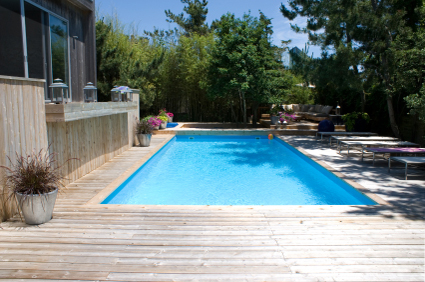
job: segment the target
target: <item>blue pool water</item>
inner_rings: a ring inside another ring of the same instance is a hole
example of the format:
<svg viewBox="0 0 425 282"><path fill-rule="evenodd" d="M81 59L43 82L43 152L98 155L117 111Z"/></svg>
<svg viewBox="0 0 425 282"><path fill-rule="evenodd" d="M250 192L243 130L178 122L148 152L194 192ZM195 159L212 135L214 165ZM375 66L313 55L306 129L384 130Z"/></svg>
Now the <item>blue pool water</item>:
<svg viewBox="0 0 425 282"><path fill-rule="evenodd" d="M140 168L109 196L101 204L169 205L372 205L376 203L283 141L278 139L268 140L267 136L176 136L153 157Z"/></svg>
<svg viewBox="0 0 425 282"><path fill-rule="evenodd" d="M166 128L173 128L177 126L178 124L179 123L168 122Z"/></svg>

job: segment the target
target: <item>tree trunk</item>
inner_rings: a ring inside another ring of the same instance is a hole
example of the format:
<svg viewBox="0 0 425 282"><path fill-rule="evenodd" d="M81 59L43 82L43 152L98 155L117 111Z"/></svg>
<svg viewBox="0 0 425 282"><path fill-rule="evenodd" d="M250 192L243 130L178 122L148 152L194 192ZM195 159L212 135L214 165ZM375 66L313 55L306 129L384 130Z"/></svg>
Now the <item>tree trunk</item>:
<svg viewBox="0 0 425 282"><path fill-rule="evenodd" d="M235 112L233 106L233 102L230 107L231 107L231 112L232 118L234 123L237 123L237 120Z"/></svg>
<svg viewBox="0 0 425 282"><path fill-rule="evenodd" d="M366 94L364 90L363 90L361 94L361 110L364 114L365 110L365 100Z"/></svg>
<svg viewBox="0 0 425 282"><path fill-rule="evenodd" d="M395 118L393 106L392 100L390 96L388 94L387 96L387 103L389 115L390 123L392 130L396 138L400 138L399 128L398 127Z"/></svg>
<svg viewBox="0 0 425 282"><path fill-rule="evenodd" d="M241 104L241 109L243 117L243 122L246 127L247 124L246 107L246 103L245 96L243 91L239 89L239 93Z"/></svg>
<svg viewBox="0 0 425 282"><path fill-rule="evenodd" d="M258 120L258 116L257 113L259 105L258 102L253 102L251 108L252 106L253 116L252 121L253 127L257 127L256 126Z"/></svg>

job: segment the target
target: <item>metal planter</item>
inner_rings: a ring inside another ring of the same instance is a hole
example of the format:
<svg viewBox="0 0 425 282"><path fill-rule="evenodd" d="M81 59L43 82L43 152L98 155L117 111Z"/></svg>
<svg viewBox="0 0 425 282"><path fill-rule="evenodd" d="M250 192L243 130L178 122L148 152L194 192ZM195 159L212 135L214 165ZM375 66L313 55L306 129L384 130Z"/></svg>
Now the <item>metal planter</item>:
<svg viewBox="0 0 425 282"><path fill-rule="evenodd" d="M167 121L163 121L160 126L160 129L166 129L167 128L167 124L168 122Z"/></svg>
<svg viewBox="0 0 425 282"><path fill-rule="evenodd" d="M138 139L141 147L148 147L150 146L151 138L152 134L137 134Z"/></svg>
<svg viewBox="0 0 425 282"><path fill-rule="evenodd" d="M39 194L24 196L20 193L16 193L16 197L20 208L24 217L26 223L32 225L36 225L41 224L47 222L51 220L55 203L57 197L58 189L57 189L49 193L40 195Z"/></svg>

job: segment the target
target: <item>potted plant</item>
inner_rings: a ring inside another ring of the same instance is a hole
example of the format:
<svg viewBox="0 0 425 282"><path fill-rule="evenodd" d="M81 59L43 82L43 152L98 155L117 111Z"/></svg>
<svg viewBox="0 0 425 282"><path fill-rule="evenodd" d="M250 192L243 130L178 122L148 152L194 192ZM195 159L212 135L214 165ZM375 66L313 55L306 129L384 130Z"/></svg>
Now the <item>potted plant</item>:
<svg viewBox="0 0 425 282"><path fill-rule="evenodd" d="M160 130L161 129L165 129L167 125L168 121L168 116L163 115L160 115L156 117L161 120Z"/></svg>
<svg viewBox="0 0 425 282"><path fill-rule="evenodd" d="M34 152L28 156L16 155L16 163L11 165L10 167L0 166L6 170L5 182L10 194L8 197L9 200L15 199L22 214L27 224L36 225L47 222L52 219L53 211L58 191L64 186L62 181L65 179L60 172L61 166L56 166L55 153L47 153L47 151L40 150L38 153ZM12 163L11 159L7 159Z"/></svg>
<svg viewBox="0 0 425 282"><path fill-rule="evenodd" d="M151 138L153 131L153 127L151 123L147 120L142 120L136 123L136 134L139 141L141 147L148 147L150 146Z"/></svg>
<svg viewBox="0 0 425 282"><path fill-rule="evenodd" d="M162 121L158 118L154 116L148 116L142 119L146 121L152 126L152 128L155 130L159 130L159 128L161 124Z"/></svg>
<svg viewBox="0 0 425 282"><path fill-rule="evenodd" d="M286 112L282 112L281 114L280 112L279 118L278 116L279 120L279 121L282 126L283 129L283 125L288 123L290 121L294 121L295 117L294 115Z"/></svg>
<svg viewBox="0 0 425 282"><path fill-rule="evenodd" d="M277 123L278 123L279 117L283 111L280 106L276 106L276 105L271 108L270 113L271 124L274 125Z"/></svg>
<svg viewBox="0 0 425 282"><path fill-rule="evenodd" d="M173 122L173 120L174 114L170 112L167 112L168 117L168 121L169 123Z"/></svg>
<svg viewBox="0 0 425 282"><path fill-rule="evenodd" d="M347 131L358 132L363 132L367 130L368 123L370 122L370 118L368 114L364 112L351 112L353 113L348 113L342 116L342 118L344 121L346 128Z"/></svg>

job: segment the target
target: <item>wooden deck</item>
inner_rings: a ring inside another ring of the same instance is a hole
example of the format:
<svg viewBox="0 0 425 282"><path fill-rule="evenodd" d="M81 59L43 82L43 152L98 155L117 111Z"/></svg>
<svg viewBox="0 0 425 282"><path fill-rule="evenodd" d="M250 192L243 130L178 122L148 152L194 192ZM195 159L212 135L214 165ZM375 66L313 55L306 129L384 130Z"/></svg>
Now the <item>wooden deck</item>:
<svg viewBox="0 0 425 282"><path fill-rule="evenodd" d="M165 138L155 135L151 148L132 148L96 170L70 185L57 201L53 219L48 223L38 226L28 226L16 219L1 224L0 235L0 280L20 279L51 280L167 281L424 281L424 251L425 225L420 212L400 206L285 206L280 207L254 206L114 206L86 205L88 201L162 142ZM395 203L396 199L387 196L386 201ZM409 197L418 201L416 193L411 193Z"/></svg>

